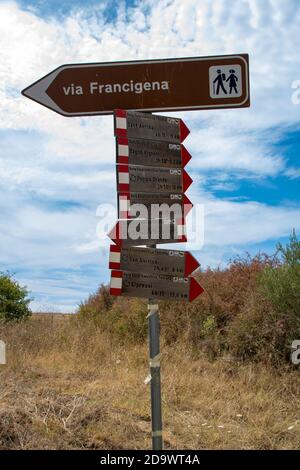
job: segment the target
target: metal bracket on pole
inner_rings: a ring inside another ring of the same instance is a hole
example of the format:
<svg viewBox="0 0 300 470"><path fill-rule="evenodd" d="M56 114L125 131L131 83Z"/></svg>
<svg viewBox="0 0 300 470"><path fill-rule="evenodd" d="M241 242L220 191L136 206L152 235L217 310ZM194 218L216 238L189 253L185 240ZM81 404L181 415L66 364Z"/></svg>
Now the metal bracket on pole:
<svg viewBox="0 0 300 470"><path fill-rule="evenodd" d="M149 299L148 309L148 313L147 318L148 318L152 315L158 312L158 304L155 303L151 304L151 299Z"/></svg>
<svg viewBox="0 0 300 470"><path fill-rule="evenodd" d="M149 363L151 368L152 367L160 367L160 354L159 354L153 358L150 358Z"/></svg>

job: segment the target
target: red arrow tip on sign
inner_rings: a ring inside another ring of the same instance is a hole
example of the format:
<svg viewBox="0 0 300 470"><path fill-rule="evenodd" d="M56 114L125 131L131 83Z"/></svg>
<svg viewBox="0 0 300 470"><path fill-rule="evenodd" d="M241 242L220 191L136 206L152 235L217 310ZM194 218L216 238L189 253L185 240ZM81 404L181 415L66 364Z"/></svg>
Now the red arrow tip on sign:
<svg viewBox="0 0 300 470"><path fill-rule="evenodd" d="M107 235L114 243L118 243L120 241L119 238L119 222L117 222L117 223L111 230Z"/></svg>
<svg viewBox="0 0 300 470"><path fill-rule="evenodd" d="M191 302L204 292L204 290L202 287L195 278L191 277L190 280L190 284L189 301Z"/></svg>
<svg viewBox="0 0 300 470"><path fill-rule="evenodd" d="M184 210L184 214L185 216L189 213L193 206L192 202L190 201L188 197L184 194L183 198Z"/></svg>
<svg viewBox="0 0 300 470"><path fill-rule="evenodd" d="M182 144L182 153L181 151L182 157L182 167L185 167L186 165L191 159L192 158L190 154L184 146Z"/></svg>
<svg viewBox="0 0 300 470"><path fill-rule="evenodd" d="M184 169L183 172L183 191L185 192L189 187L193 181L192 179Z"/></svg>
<svg viewBox="0 0 300 470"><path fill-rule="evenodd" d="M188 136L190 132L188 128L185 123L181 120L180 121L180 141L183 142L187 136Z"/></svg>
<svg viewBox="0 0 300 470"><path fill-rule="evenodd" d="M185 252L185 271L184 275L185 277L187 276L196 270L200 265L198 262L191 253L187 252Z"/></svg>

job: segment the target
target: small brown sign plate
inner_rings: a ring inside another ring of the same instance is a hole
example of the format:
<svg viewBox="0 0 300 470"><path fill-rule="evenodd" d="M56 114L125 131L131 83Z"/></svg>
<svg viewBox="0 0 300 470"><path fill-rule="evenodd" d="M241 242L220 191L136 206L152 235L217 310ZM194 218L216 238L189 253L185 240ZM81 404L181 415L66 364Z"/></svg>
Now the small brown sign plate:
<svg viewBox="0 0 300 470"><path fill-rule="evenodd" d="M119 220L108 235L111 240L120 246L136 246L145 245L147 246L155 244L185 242L187 241L186 234L186 228L184 220L164 219L133 219L131 220Z"/></svg>
<svg viewBox="0 0 300 470"><path fill-rule="evenodd" d="M193 205L186 195L181 193L154 193L120 192L118 195L118 210L119 218L122 219L134 218L140 215L140 207L145 208L149 218L162 218L163 214L162 212L171 214L174 213L179 214L183 217L189 213L193 206ZM158 216L157 215L157 211L161 211Z"/></svg>
<svg viewBox="0 0 300 470"><path fill-rule="evenodd" d="M117 137L128 138L138 138L136 139L163 141L178 144L184 141L189 134L190 131L182 120L178 118L164 116L121 109L117 109L114 113L114 132Z"/></svg>
<svg viewBox="0 0 300 470"><path fill-rule="evenodd" d="M179 168L184 168L191 158L190 154L182 144L176 144L168 142L142 139L138 139L116 138L116 146L117 164L123 164L160 167Z"/></svg>
<svg viewBox="0 0 300 470"><path fill-rule="evenodd" d="M184 169L180 168L169 168L147 167L132 165L117 165L117 188L118 192L128 192L167 193L184 193L188 188L192 182L192 180Z"/></svg>
<svg viewBox="0 0 300 470"><path fill-rule="evenodd" d="M176 276L186 277L196 270L199 266L199 264L192 254L186 251L135 247L120 247L116 245L111 245L110 250L109 265L109 269L115 269L123 271L128 271L147 274L169 274Z"/></svg>
<svg viewBox="0 0 300 470"><path fill-rule="evenodd" d="M160 274L156 276L155 275L112 270L111 277L110 291L111 295L122 295L132 297L144 297L168 300L186 301L191 302L201 294L202 294L204 290L194 277L184 277Z"/></svg>

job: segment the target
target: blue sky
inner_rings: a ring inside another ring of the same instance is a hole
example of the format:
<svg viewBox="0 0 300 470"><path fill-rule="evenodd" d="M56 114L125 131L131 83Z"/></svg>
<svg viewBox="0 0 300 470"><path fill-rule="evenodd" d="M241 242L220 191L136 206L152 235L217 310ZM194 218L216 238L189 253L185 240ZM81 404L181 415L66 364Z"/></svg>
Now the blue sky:
<svg viewBox="0 0 300 470"><path fill-rule="evenodd" d="M58 115L21 96L19 91L63 63L74 63L227 54L248 53L250 60L251 109L172 113L184 119L192 132L185 143L193 157L187 168L195 181L188 194L192 201L204 206L204 244L192 248L203 267L225 265L230 258L248 251L253 254L262 251L273 252L277 241L285 241L293 228L300 232L299 180L300 176L300 94L295 87L300 87L300 4L298 0L200 0L90 1L0 1L0 270L12 271L20 282L27 285L34 299L31 306L35 310L70 312L102 283L109 281L108 260L109 243L99 238L100 204L115 204L116 197L112 117L68 118ZM113 210L107 205L111 224L114 220Z"/></svg>
<svg viewBox="0 0 300 470"><path fill-rule="evenodd" d="M96 8L100 5L102 9L107 10L107 5L105 1L89 0L82 1L78 0L67 0L63 1L57 0L41 0L33 1L21 0L16 1L23 9L28 11L32 11L42 17L58 16L67 15L73 10L79 8L88 6ZM115 10L117 1L112 1L111 4L113 9Z"/></svg>

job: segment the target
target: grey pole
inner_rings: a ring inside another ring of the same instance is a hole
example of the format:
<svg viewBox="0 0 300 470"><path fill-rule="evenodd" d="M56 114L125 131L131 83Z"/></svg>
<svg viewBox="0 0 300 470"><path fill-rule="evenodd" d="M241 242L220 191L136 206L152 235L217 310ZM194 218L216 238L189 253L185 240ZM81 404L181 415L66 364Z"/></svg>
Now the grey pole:
<svg viewBox="0 0 300 470"><path fill-rule="evenodd" d="M152 450L163 450L162 427L161 391L160 357L160 330L159 311L157 299L148 298L148 317L149 339L149 353L150 371L151 379L150 383L151 389L151 410L152 432ZM150 246L155 248L155 245Z"/></svg>

